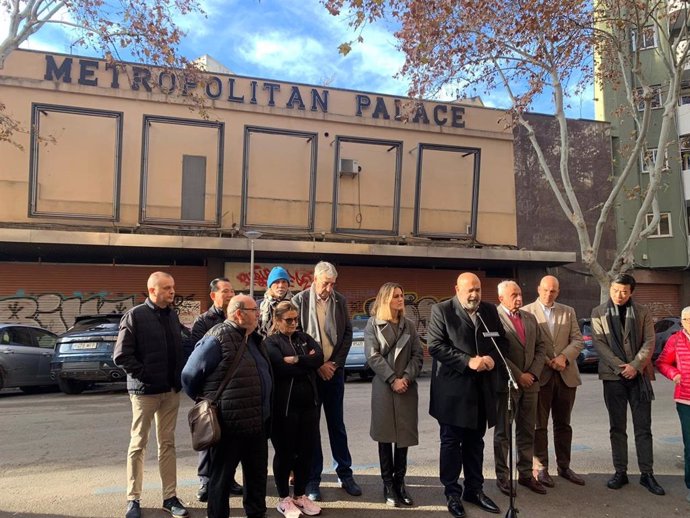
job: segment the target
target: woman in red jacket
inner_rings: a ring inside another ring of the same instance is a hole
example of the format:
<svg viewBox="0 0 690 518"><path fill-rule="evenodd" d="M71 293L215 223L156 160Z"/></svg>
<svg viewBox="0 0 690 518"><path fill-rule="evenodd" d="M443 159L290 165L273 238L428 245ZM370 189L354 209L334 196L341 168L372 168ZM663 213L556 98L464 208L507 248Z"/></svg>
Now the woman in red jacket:
<svg viewBox="0 0 690 518"><path fill-rule="evenodd" d="M682 330L675 333L668 340L656 362L656 366L661 373L675 383L674 397L681 424L684 447L685 471L685 486L690 490L690 305L682 310L681 316ZM686 499L690 502L690 491Z"/></svg>

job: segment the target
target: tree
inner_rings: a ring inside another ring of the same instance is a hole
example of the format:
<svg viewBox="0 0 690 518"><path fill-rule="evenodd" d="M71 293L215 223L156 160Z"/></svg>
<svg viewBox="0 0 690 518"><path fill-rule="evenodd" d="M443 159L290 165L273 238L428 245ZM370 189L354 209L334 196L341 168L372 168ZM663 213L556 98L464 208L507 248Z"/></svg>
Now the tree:
<svg viewBox="0 0 690 518"><path fill-rule="evenodd" d="M539 161L541 171L564 213L577 232L582 262L600 285L602 301L607 297L610 278L633 268L635 248L658 227L660 217L658 195L663 185L664 160L651 161L648 148L656 148L661 156L674 142L674 119L684 65L688 59L688 9L686 1L630 0L471 0L429 2L425 0L323 0L331 14L350 13L350 25L359 32L360 42L366 25L382 19L391 20L400 26L395 35L406 60L400 73L411 80L411 97L431 96L446 84L461 85L466 95L503 88L509 96L511 123L524 127ZM580 201L572 188L569 158L570 143L565 111L568 105L568 93L579 95L594 82L600 88L616 88L622 101L614 113L623 128L626 120L632 129L625 137L624 159L611 179L606 200L600 207L596 224L591 228L586 224ZM548 95L559 130L560 163L558 172L550 169L541 145L524 114L540 96ZM630 202L639 204L632 228L625 236L610 265L602 264L599 251L606 222L617 204ZM660 87L650 84L650 65L641 56L643 39L653 29L659 41L654 53L666 76ZM634 189L626 188L638 166L641 156L649 169L649 182ZM651 145L654 108L664 110L653 137L657 145ZM353 42L341 44L341 52L347 53ZM650 222L646 222L646 213L654 214Z"/></svg>
<svg viewBox="0 0 690 518"><path fill-rule="evenodd" d="M197 0L0 0L0 10L9 21L8 34L0 43L0 71L4 66L5 61L10 54L33 35L49 26L60 26L71 30L75 38L71 46L89 48L100 53L112 62L124 61L122 53L126 52L126 58L178 73L196 74L196 67L180 55L178 46L184 33L177 25L175 18L193 13L204 14ZM14 119L8 115L0 98L0 140L13 143L12 134L22 130Z"/></svg>

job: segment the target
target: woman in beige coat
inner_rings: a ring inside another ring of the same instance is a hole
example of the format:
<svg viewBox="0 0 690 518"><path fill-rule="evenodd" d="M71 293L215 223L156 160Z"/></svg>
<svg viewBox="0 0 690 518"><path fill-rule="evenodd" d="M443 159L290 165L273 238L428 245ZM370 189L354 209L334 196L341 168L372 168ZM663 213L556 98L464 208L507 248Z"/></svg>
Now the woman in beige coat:
<svg viewBox="0 0 690 518"><path fill-rule="evenodd" d="M369 366L375 373L372 386L370 435L378 444L381 473L384 485L384 496L386 504L392 506L413 505L413 501L406 490L404 479L406 473L408 447L418 444L418 396L416 379L421 370L423 359L423 352L420 340L413 323L404 316L404 292L402 287L395 283L386 283L380 289L371 311L371 316L365 330L365 351Z"/></svg>

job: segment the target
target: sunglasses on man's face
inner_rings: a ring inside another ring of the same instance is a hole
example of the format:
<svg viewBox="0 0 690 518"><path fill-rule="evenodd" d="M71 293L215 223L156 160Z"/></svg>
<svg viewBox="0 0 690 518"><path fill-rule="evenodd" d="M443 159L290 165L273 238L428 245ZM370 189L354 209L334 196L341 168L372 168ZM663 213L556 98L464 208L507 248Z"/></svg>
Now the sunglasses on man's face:
<svg viewBox="0 0 690 518"><path fill-rule="evenodd" d="M296 318L284 318L283 321L288 325L294 325L298 323L298 317L294 317Z"/></svg>

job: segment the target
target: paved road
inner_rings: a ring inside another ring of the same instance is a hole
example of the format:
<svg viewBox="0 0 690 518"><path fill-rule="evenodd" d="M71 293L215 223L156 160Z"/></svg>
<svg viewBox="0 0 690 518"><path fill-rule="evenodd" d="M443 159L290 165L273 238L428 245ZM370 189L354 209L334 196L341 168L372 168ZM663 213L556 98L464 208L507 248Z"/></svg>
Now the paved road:
<svg viewBox="0 0 690 518"><path fill-rule="evenodd" d="M130 414L128 397L122 386L104 386L78 397L55 393L28 396L13 390L0 391L0 517L46 518L123 516L125 500L125 462ZM653 407L653 422L656 474L668 494L663 497L653 496L638 484L636 476L631 477L631 484L616 492L606 489L605 482L611 473L607 418L601 395L601 385L594 374L584 374L584 386L579 390L574 413L575 426L573 468L586 476L587 486L581 487L556 479L557 486L543 497L520 489L517 504L521 518L588 517L621 517L690 516L690 510L683 482L682 445L678 421L671 398L672 384L663 378L654 383L657 397ZM409 516L448 518L437 476L438 426L427 414L429 377L421 379L420 424L421 445L410 450L409 487L418 505L413 509L394 510L381 503L381 487L375 443L368 437L370 383L357 381L348 382L346 389L346 418L357 479L365 490L362 498L350 497L338 488L332 471L326 475L324 485L324 516L371 518L405 513ZM205 518L204 505L196 502L195 454L189 446L185 417L191 402L185 399L180 414L178 432L178 466L179 496L189 504L192 518ZM155 440L153 436L147 458L143 504L145 518L161 518L168 515L157 507L160 503L160 485L155 460ZM501 507L504 516L508 500L494 486L491 434L487 434L484 489ZM243 516L240 499L233 497L231 516ZM492 516L468 504L468 518ZM275 490L269 478L269 508L277 503ZM634 451L631 445L631 473L637 472ZM270 510L269 516L279 518L277 511Z"/></svg>

